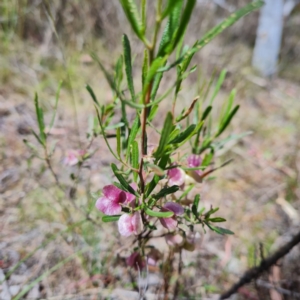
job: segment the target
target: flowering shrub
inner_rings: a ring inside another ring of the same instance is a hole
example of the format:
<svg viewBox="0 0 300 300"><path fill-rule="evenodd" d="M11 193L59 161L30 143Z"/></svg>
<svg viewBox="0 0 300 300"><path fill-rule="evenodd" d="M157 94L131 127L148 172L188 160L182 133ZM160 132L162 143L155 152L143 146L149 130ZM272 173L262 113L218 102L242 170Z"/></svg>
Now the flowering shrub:
<svg viewBox="0 0 300 300"><path fill-rule="evenodd" d="M233 106L235 91L233 90L223 108L218 126L211 129L212 118L211 114L213 101L219 90L215 90L209 104L204 108L203 103L205 99L198 96L191 102L190 106L179 115L175 114L176 100L183 81L196 67L189 67L193 55L221 31L232 24L244 15L262 5L260 1L254 2L237 12L198 41L191 48L183 47L184 34L196 1L190 0L184 5L183 1L169 1L163 9L162 1L158 0L155 30L152 42L147 39L146 1L142 1L142 20L134 1L119 0L135 34L145 45L144 58L142 68L142 91L136 94L132 73L131 47L127 35L123 35L123 53L117 62L114 77L110 75L96 55L92 55L106 76L115 96L115 111L120 105L122 116L116 130L117 146L116 152L113 151L106 136L106 128L113 114L107 106L99 104L91 87L86 86L94 101L101 130L110 151L120 163L119 167L114 164L110 165L118 181L103 188L103 196L96 201L96 206L104 215L103 222L118 221L119 233L123 236L137 235L138 249L126 260L129 266L143 268L149 260L145 252L145 247L160 223L166 230L165 234L167 242L178 249L194 250L194 226L199 224L221 234L232 234L231 231L214 225L215 223L224 222L225 218L213 216L219 208L212 208L207 211L200 207L200 194L196 195L193 201L182 201L197 183L201 183L205 177L215 170L212 166L215 152L230 140L241 136L230 136L223 139L219 139L231 121L240 106ZM174 90L172 110L166 114L162 130L157 130L161 136L158 145L148 145L147 128L158 112L161 101L169 95ZM177 78L174 84L158 98L157 92L164 73L174 68L177 72ZM127 120L126 107L136 108L136 118L132 124ZM127 87L130 93L129 100L122 92L123 67L124 67L127 81ZM178 150L188 143L192 144L192 153L186 158L185 154L181 156ZM168 19L158 47L156 46L159 30L164 19ZM176 62L167 64L172 52L176 52ZM218 81L219 89L226 74L223 70ZM188 125L184 128L182 120L186 120Z"/></svg>
<svg viewBox="0 0 300 300"><path fill-rule="evenodd" d="M262 1L256 1L239 10L207 33L191 47L184 45L184 38L191 15L196 4L196 0L169 0L164 4L162 0L157 0L155 25L153 35L150 41L146 15L147 0L141 0L141 14L133 0L120 0L121 4L134 33L144 46L144 59L140 67L142 87L138 93L133 78L133 67L131 45L128 37L125 33L122 39L123 51L116 63L114 74L109 72L95 53L92 56L103 72L113 92L114 98L112 103L101 106L91 86L86 87L94 102L98 123L94 127L92 136L102 135L109 150L118 162L110 165L117 181L103 188L101 197L97 199L95 206L103 215L101 219L105 222L117 222L120 235L125 237L134 236L132 253L127 259L127 265L140 270L151 265L155 265L163 257L155 247L148 245L157 230L162 231L170 250L181 253L183 249L190 251L195 250L195 226L201 225L204 230L208 228L220 234L234 234L229 230L214 224L227 221L222 217L214 215L220 209L214 206L207 210L201 206L199 193L190 198L192 189L205 180L213 172L229 162L224 162L222 166L213 167L215 153L231 140L240 138L244 135L225 135L228 126L238 110L240 105L234 105L235 89L231 92L215 122L212 116L214 101L226 75L226 71L221 72L214 90L210 90L211 84L202 86L200 94L195 97L181 113L176 114L176 103L184 81L198 66L190 66L194 54L201 49L216 36L239 19L262 5ZM35 135L47 153L45 126L42 112L37 97L35 101L40 133ZM75 165L88 158L85 151L69 151L64 164ZM160 86L164 73L175 71L176 79L167 86ZM154 128L159 137L157 145L148 139L148 127ZM163 117L163 125L155 129L152 122L158 114ZM171 109L166 113L160 109L163 100L169 101ZM128 109L135 109L135 117L132 122L128 117ZM112 148L109 138L116 137L116 149ZM113 116L120 117L120 122L113 124ZM160 41L158 37L162 26L164 26ZM115 130L115 134L111 135L111 130ZM128 94L123 91L128 90Z"/></svg>

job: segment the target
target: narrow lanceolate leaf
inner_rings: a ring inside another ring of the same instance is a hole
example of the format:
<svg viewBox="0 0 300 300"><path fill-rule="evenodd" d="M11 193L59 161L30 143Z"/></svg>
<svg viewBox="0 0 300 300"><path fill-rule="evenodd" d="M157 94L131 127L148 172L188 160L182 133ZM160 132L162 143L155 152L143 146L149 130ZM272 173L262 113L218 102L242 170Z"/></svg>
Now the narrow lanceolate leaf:
<svg viewBox="0 0 300 300"><path fill-rule="evenodd" d="M164 177L156 175L155 175L152 180L147 186L146 197L149 197L152 192L153 191L160 180L160 179ZM165 154L160 160L158 165L161 169L165 169L170 157L170 154Z"/></svg>
<svg viewBox="0 0 300 300"><path fill-rule="evenodd" d="M219 222L224 222L227 220L221 217L216 217L214 218L210 218L208 221L216 223Z"/></svg>
<svg viewBox="0 0 300 300"><path fill-rule="evenodd" d="M172 10L165 27L163 31L162 37L160 42L157 56L163 56L167 53L171 52L172 46L172 40L175 35L177 30L179 26L180 18L181 13L183 4L183 0L178 0L180 1L174 0L170 0L168 5L172 5Z"/></svg>
<svg viewBox="0 0 300 300"><path fill-rule="evenodd" d="M197 41L191 49L186 52L186 53L173 63L171 65L161 69L158 71L162 72L166 71L172 68L187 58L194 55L195 53L201 49L206 45L214 38L217 36L227 28L234 24L235 23L241 18L253 11L260 8L264 3L263 1L259 0L251 3L230 15L229 17L206 33L203 38Z"/></svg>
<svg viewBox="0 0 300 300"><path fill-rule="evenodd" d="M153 217L164 218L169 218L173 216L174 214L175 213L171 211L165 212L161 212L152 210L148 208L146 208L145 211L146 214Z"/></svg>
<svg viewBox="0 0 300 300"><path fill-rule="evenodd" d="M123 177L121 173L117 167L113 162L111 165L112 170L114 173L114 174L119 181L120 183L124 188L124 189L134 195L138 195L134 190L129 184L125 178Z"/></svg>
<svg viewBox="0 0 300 300"><path fill-rule="evenodd" d="M144 40L144 28L138 12L137 6L134 0L120 0L120 2L127 17L131 25L133 30L136 34L141 40Z"/></svg>
<svg viewBox="0 0 300 300"><path fill-rule="evenodd" d="M203 167L207 167L211 162L213 158L214 154L213 148L209 153L206 154L201 165Z"/></svg>
<svg viewBox="0 0 300 300"><path fill-rule="evenodd" d="M202 115L201 120L205 120L210 113L212 109L212 106L208 106L205 110Z"/></svg>
<svg viewBox="0 0 300 300"><path fill-rule="evenodd" d="M214 89L213 94L212 96L209 104L212 105L213 102L215 98L219 92L220 89L223 83L227 72L226 70L222 70L220 74L216 85Z"/></svg>
<svg viewBox="0 0 300 300"><path fill-rule="evenodd" d="M119 128L124 127L125 123L123 122L118 122L120 123L113 124L105 127L106 130L110 130Z"/></svg>
<svg viewBox="0 0 300 300"><path fill-rule="evenodd" d="M170 144L174 144L183 142L192 132L193 134L193 132L196 127L196 126L197 125L193 124L191 125L178 135L174 139L169 142Z"/></svg>
<svg viewBox="0 0 300 300"><path fill-rule="evenodd" d="M86 88L92 98L93 101L95 105L99 108L100 108L100 105L92 88L91 88L87 83Z"/></svg>
<svg viewBox="0 0 300 300"><path fill-rule="evenodd" d="M45 146L46 140L45 125L44 120L43 111L39 105L38 97L37 93L35 93L35 97L34 101L35 105L36 113L39 129L39 140L43 146Z"/></svg>
<svg viewBox="0 0 300 300"><path fill-rule="evenodd" d="M197 0L187 0L187 2L181 18L180 24L175 37L173 41L173 48L174 50L180 40L184 34L188 24L193 10Z"/></svg>
<svg viewBox="0 0 300 300"><path fill-rule="evenodd" d="M161 135L159 144L158 148L154 154L155 157L158 158L163 154L164 149L167 144L169 137L169 136L173 129L173 117L171 113L172 112L168 112L166 117Z"/></svg>
<svg viewBox="0 0 300 300"><path fill-rule="evenodd" d="M164 176L165 171L158 166L154 164L149 164L151 163L147 164L147 168L149 169L155 174L159 176Z"/></svg>
<svg viewBox="0 0 300 300"><path fill-rule="evenodd" d="M182 0L168 0L168 2L163 12L162 13L162 19L166 18L167 16L171 14L173 10L177 7L180 2L182 2Z"/></svg>
<svg viewBox="0 0 300 300"><path fill-rule="evenodd" d="M123 55L120 55L120 56L117 61L115 68L115 72L114 77L115 85L118 90L120 90L120 88L123 78Z"/></svg>
<svg viewBox="0 0 300 300"><path fill-rule="evenodd" d="M139 151L138 144L135 140L131 145L132 146L131 157L132 163L132 167L135 169L139 169ZM136 182L138 178L138 174L137 172L133 172L134 181Z"/></svg>
<svg viewBox="0 0 300 300"><path fill-rule="evenodd" d="M207 223L205 224L212 230L219 234L223 235L228 234L228 235L232 235L235 233L230 230L220 227L216 226L212 226L211 224Z"/></svg>
<svg viewBox="0 0 300 300"><path fill-rule="evenodd" d="M103 222L113 222L118 221L121 215L114 215L112 216L103 216L102 219Z"/></svg>
<svg viewBox="0 0 300 300"><path fill-rule="evenodd" d="M235 115L239 108L239 105L237 105L229 114L222 124L220 126L217 133L216 137L220 136L222 133L230 123L234 115Z"/></svg>
<svg viewBox="0 0 300 300"><path fill-rule="evenodd" d="M199 212L198 209L200 200L200 196L201 195L197 194L194 199L193 205L192 206L192 210L193 214L197 217L199 216Z"/></svg>
<svg viewBox="0 0 300 300"><path fill-rule="evenodd" d="M155 199L159 199L166 196L170 194L172 194L178 191L179 190L179 186L175 185L171 187L169 187L163 188L160 192L153 196Z"/></svg>
<svg viewBox="0 0 300 300"><path fill-rule="evenodd" d="M134 141L139 130L140 124L140 120L138 115L137 115L132 126L129 137L128 138L127 147L126 156L126 160L127 162L130 154L130 148L133 142Z"/></svg>
<svg viewBox="0 0 300 300"><path fill-rule="evenodd" d="M166 56L164 57L159 57L155 59L152 63L150 67L147 75L144 82L143 91L143 95L144 97L146 93L150 84L154 78L157 73L157 70L161 67L163 66L166 61L167 57Z"/></svg>
<svg viewBox="0 0 300 300"><path fill-rule="evenodd" d="M147 0L142 0L141 7L141 13L142 21L141 19L142 25L142 32L144 35L146 30L147 24L147 19L146 8Z"/></svg>
<svg viewBox="0 0 300 300"><path fill-rule="evenodd" d="M100 60L98 56L94 53L92 53L91 56L98 64L100 68L105 76L106 79L112 90L116 92L118 95L119 97L119 94L117 90L114 82L113 77L106 69Z"/></svg>
<svg viewBox="0 0 300 300"><path fill-rule="evenodd" d="M125 69L127 80L128 86L131 96L132 101L134 102L135 100L135 94L133 80L132 72L131 55L131 49L129 40L126 34L125 33L122 37L123 48L124 54Z"/></svg>

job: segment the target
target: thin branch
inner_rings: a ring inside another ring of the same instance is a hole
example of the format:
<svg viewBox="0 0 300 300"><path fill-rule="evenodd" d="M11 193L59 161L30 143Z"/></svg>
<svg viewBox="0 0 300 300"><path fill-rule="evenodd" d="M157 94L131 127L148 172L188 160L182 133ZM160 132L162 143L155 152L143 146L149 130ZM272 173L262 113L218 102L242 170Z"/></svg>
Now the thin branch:
<svg viewBox="0 0 300 300"><path fill-rule="evenodd" d="M291 249L299 243L300 243L300 230L299 233L292 238L290 242L286 244L278 250L272 255L262 261L259 266L250 269L246 272L245 273L238 282L234 284L231 288L220 296L220 300L229 298L232 295L238 292L239 288L240 288L246 284L250 283L253 280L258 278L262 273L266 271L273 265L277 263L277 261L290 252Z"/></svg>

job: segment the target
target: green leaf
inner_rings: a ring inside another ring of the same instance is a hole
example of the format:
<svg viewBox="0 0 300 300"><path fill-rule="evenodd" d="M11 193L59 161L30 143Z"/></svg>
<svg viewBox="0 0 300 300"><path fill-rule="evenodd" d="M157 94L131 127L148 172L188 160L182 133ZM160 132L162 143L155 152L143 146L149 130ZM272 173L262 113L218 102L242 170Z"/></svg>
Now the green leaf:
<svg viewBox="0 0 300 300"><path fill-rule="evenodd" d="M123 78L123 57L121 54L117 61L115 68L114 80L116 88L119 90L120 90L121 85Z"/></svg>
<svg viewBox="0 0 300 300"><path fill-rule="evenodd" d="M135 169L139 169L139 149L138 144L135 140L131 145L132 149L131 155L132 159L132 167ZM135 182L137 182L138 177L138 173L137 172L133 172L133 177Z"/></svg>
<svg viewBox="0 0 300 300"><path fill-rule="evenodd" d="M151 107L151 109L150 113L148 117L148 120L151 122L154 118L156 115L158 111L159 106L157 105L153 105L155 106Z"/></svg>
<svg viewBox="0 0 300 300"><path fill-rule="evenodd" d="M239 108L239 105L237 105L229 114L222 124L220 126L217 133L216 137L220 136L222 133L230 123L234 115L235 115Z"/></svg>
<svg viewBox="0 0 300 300"><path fill-rule="evenodd" d="M163 31L162 37L160 42L157 56L163 56L167 53L170 53L172 49L172 41L174 37L179 26L180 18L181 13L183 4L183 0L178 0L180 1L174 0L169 0L169 1L168 5L172 5L171 12L169 16L168 21Z"/></svg>
<svg viewBox="0 0 300 300"><path fill-rule="evenodd" d="M199 216L198 205L199 207L200 198L200 194L197 194L194 199L193 205L192 206L192 210L193 214L197 217Z"/></svg>
<svg viewBox="0 0 300 300"><path fill-rule="evenodd" d="M112 125L110 125L105 128L106 130L110 130L119 128L124 127L125 123L124 122L120 122Z"/></svg>
<svg viewBox="0 0 300 300"><path fill-rule="evenodd" d="M162 15L161 18L163 19L165 18L172 13L172 11L179 5L177 4L183 1L181 0L168 0L168 2L163 12L162 11Z"/></svg>
<svg viewBox="0 0 300 300"><path fill-rule="evenodd" d="M106 223L109 222L113 222L118 221L121 216L122 215L115 215L109 216L107 215L102 217L102 221Z"/></svg>
<svg viewBox="0 0 300 300"><path fill-rule="evenodd" d="M154 78L157 73L157 70L166 62L167 58L166 56L164 57L159 57L154 60L151 65L144 82L143 93L143 98L144 98L150 84Z"/></svg>
<svg viewBox="0 0 300 300"><path fill-rule="evenodd" d="M205 214L205 219L209 219L210 218L210 214L211 215L219 210L219 208L215 208L214 210L213 208L211 209L206 213Z"/></svg>
<svg viewBox="0 0 300 300"><path fill-rule="evenodd" d="M232 235L235 233L227 229L216 226L212 226L211 224L207 223L205 224L212 230L219 234L224 235L229 234L227 235Z"/></svg>
<svg viewBox="0 0 300 300"><path fill-rule="evenodd" d="M160 192L153 196L153 198L158 199L159 199L166 196L170 194L172 194L178 191L179 190L179 186L175 185L174 186L163 188Z"/></svg>
<svg viewBox="0 0 300 300"><path fill-rule="evenodd" d="M95 53L91 53L91 57L97 62L100 68L105 76L106 79L112 90L116 92L117 96L121 99L122 99L122 96L117 89L114 82L113 77L106 69L98 57Z"/></svg>
<svg viewBox="0 0 300 300"><path fill-rule="evenodd" d="M138 115L137 115L132 126L129 137L128 138L126 154L126 160L127 162L130 154L130 147L135 139L140 127L140 120Z"/></svg>
<svg viewBox="0 0 300 300"><path fill-rule="evenodd" d="M178 135L174 139L169 142L169 144L174 144L183 142L188 137L193 133L196 127L196 126L197 125L193 124L191 125Z"/></svg>
<svg viewBox="0 0 300 300"><path fill-rule="evenodd" d="M168 141L170 133L172 132L174 126L173 123L173 117L171 112L168 112L165 120L158 147L154 155L155 158L159 158L163 153Z"/></svg>
<svg viewBox="0 0 300 300"><path fill-rule="evenodd" d="M225 79L227 71L226 70L222 70L219 76L216 86L215 86L213 94L210 100L210 103L208 104L212 105L213 102L217 94L218 94L221 87Z"/></svg>
<svg viewBox="0 0 300 300"><path fill-rule="evenodd" d="M155 175L152 180L147 186L146 193L146 197L149 197L152 192L155 188L157 184L163 177L164 176L161 176ZM165 154L160 160L158 165L161 169L165 169L170 157L170 154Z"/></svg>
<svg viewBox="0 0 300 300"><path fill-rule="evenodd" d="M58 103L60 92L63 82L64 81L60 81L56 94L55 104L53 109L53 113L49 126L49 133L52 128L54 124L55 119L57 111Z"/></svg>
<svg viewBox="0 0 300 300"><path fill-rule="evenodd" d="M147 0L142 0L141 7L141 13L142 21L141 19L142 25L142 33L145 34L147 23L147 21L146 16L147 18L146 11L146 6Z"/></svg>
<svg viewBox="0 0 300 300"><path fill-rule="evenodd" d="M202 115L201 120L205 120L210 113L212 109L212 106L208 106L205 110Z"/></svg>
<svg viewBox="0 0 300 300"><path fill-rule="evenodd" d="M144 41L144 27L140 18L139 15L138 11L137 6L134 0L120 0L120 2L126 15L128 20L137 36L143 41Z"/></svg>
<svg viewBox="0 0 300 300"><path fill-rule="evenodd" d="M164 176L164 170L162 169L158 166L154 164L147 163L147 167L157 175L160 176Z"/></svg>
<svg viewBox="0 0 300 300"><path fill-rule="evenodd" d="M45 124L44 121L43 111L39 105L38 97L37 93L35 93L35 97L34 101L35 105L36 113L39 129L39 139L38 139L43 146L47 145L46 144Z"/></svg>
<svg viewBox="0 0 300 300"><path fill-rule="evenodd" d="M187 196L190 191L195 187L195 184L190 184L183 192L180 196L177 201L180 202L183 198Z"/></svg>
<svg viewBox="0 0 300 300"><path fill-rule="evenodd" d="M220 149L224 147L226 144L227 143L231 141L238 140L248 135L252 134L252 132L250 131L239 134L233 134L226 138L217 142L212 143L212 147L216 149Z"/></svg>
<svg viewBox="0 0 300 300"><path fill-rule="evenodd" d="M263 6L264 2L260 0L251 3L230 15L229 17L206 33L202 39L197 41L191 49L189 50L182 56L173 63L170 65L160 69L159 72L164 72L169 70L175 66L180 63L185 59L190 58L190 56L192 56L206 45L214 38L217 36L227 28L234 24L235 23L241 18L253 11Z"/></svg>
<svg viewBox="0 0 300 300"><path fill-rule="evenodd" d="M148 208L145 208L145 213L150 216L154 217L163 218L169 218L173 216L174 214L175 213L171 211L163 212L154 211Z"/></svg>
<svg viewBox="0 0 300 300"><path fill-rule="evenodd" d="M205 156L202 162L201 167L207 167L211 162L214 156L214 151L212 148L211 151L205 155Z"/></svg>
<svg viewBox="0 0 300 300"><path fill-rule="evenodd" d="M112 169L114 174L119 181L120 183L124 188L124 189L134 195L138 196L137 192L131 187L127 181L121 174L119 170L115 164L113 163L112 162L111 167Z"/></svg>
<svg viewBox="0 0 300 300"><path fill-rule="evenodd" d="M208 221L213 222L224 222L227 220L221 217L214 217L216 218L212 218L208 219Z"/></svg>
<svg viewBox="0 0 300 300"><path fill-rule="evenodd" d="M100 105L91 87L87 84L86 87L87 90L92 98L92 99L97 107L100 108Z"/></svg>
<svg viewBox="0 0 300 300"><path fill-rule="evenodd" d="M223 119L227 118L230 113L231 109L233 105L234 100L236 95L236 89L233 89L230 94L228 99L226 108L225 112L221 116L221 124L223 121Z"/></svg>
<svg viewBox="0 0 300 300"><path fill-rule="evenodd" d="M173 48L174 50L180 40L184 34L188 24L193 10L197 0L187 0L187 3L183 12L178 30L177 29L176 35L173 41L172 40L173 44L172 46Z"/></svg>
<svg viewBox="0 0 300 300"><path fill-rule="evenodd" d="M135 94L133 80L132 72L131 57L131 49L129 40L126 34L123 34L122 39L124 54L125 69L127 80L128 86L131 96L132 101L135 102Z"/></svg>
<svg viewBox="0 0 300 300"><path fill-rule="evenodd" d="M108 148L112 155L118 160L118 157L117 156L112 149L107 139L103 125L101 119L101 117L98 110L99 109L98 106L95 105L96 112L98 120L101 130L101 132ZM104 108L105 107L101 107L102 113L103 115Z"/></svg>

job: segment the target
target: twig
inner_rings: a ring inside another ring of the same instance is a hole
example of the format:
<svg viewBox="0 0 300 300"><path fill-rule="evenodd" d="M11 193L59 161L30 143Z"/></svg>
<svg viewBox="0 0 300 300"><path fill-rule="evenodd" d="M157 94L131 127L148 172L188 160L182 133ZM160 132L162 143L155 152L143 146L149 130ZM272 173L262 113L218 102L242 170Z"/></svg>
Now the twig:
<svg viewBox="0 0 300 300"><path fill-rule="evenodd" d="M272 255L262 261L259 266L250 269L244 274L240 280L236 283L227 291L220 296L220 300L222 299L226 299L228 298L235 293L243 286L248 283L249 283L254 279L258 278L263 272L268 270L272 265L276 264L277 261L284 256L296 245L300 242L300 230L299 233L292 238L290 242L286 244L278 250Z"/></svg>
<svg viewBox="0 0 300 300"><path fill-rule="evenodd" d="M300 299L300 293L288 290L277 286L273 284L259 279L258 281L257 279L257 285L270 289L273 289L280 293L284 295L290 296L294 298Z"/></svg>

